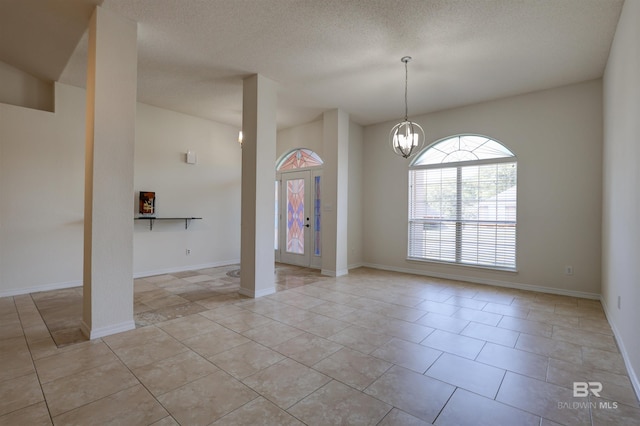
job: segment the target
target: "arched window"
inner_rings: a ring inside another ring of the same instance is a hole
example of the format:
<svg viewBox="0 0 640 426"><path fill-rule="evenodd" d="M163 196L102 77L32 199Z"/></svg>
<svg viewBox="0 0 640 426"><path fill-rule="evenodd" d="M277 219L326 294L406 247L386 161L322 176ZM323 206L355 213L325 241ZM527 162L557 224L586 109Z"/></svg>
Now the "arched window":
<svg viewBox="0 0 640 426"><path fill-rule="evenodd" d="M415 158L409 169L409 205L408 258L416 260L427 260L511 270L516 270L517 162L514 153L497 141L481 135L459 135L441 140L429 146Z"/></svg>
<svg viewBox="0 0 640 426"><path fill-rule="evenodd" d="M320 158L314 151L303 148L299 148L290 152L279 161L276 167L276 171L282 171L319 166L323 164L322 160Z"/></svg>

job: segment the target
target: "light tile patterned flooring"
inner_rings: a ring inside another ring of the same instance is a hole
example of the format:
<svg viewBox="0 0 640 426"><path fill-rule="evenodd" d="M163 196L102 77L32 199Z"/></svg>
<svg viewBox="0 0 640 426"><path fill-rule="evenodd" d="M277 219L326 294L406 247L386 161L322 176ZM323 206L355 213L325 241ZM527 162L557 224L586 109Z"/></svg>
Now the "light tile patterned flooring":
<svg viewBox="0 0 640 426"><path fill-rule="evenodd" d="M135 279L135 330L91 341L78 342L79 306L80 288L0 298L0 425L78 424L169 425L329 425L344 424L401 425L640 425L640 408L601 306L597 301L515 290L360 268L341 278L323 277L313 270L277 265L277 294L254 300L237 296L238 278L227 276L233 266ZM600 397L573 397L572 386L575 381L601 381Z"/></svg>

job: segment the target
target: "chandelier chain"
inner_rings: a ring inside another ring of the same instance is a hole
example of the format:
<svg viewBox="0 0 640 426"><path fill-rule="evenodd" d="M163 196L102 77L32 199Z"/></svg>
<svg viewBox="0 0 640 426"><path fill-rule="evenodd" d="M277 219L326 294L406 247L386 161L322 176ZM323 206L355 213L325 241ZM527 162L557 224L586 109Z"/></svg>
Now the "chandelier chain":
<svg viewBox="0 0 640 426"><path fill-rule="evenodd" d="M405 67L405 91L404 95L405 101L405 118L404 116L405 121L408 121L408 64L408 60L403 60Z"/></svg>

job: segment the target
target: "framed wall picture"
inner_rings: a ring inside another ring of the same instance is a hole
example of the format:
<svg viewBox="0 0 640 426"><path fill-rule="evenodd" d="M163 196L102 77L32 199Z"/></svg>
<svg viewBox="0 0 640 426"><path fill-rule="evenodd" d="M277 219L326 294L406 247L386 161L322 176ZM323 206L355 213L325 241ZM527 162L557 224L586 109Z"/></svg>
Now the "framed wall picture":
<svg viewBox="0 0 640 426"><path fill-rule="evenodd" d="M155 203L156 199L155 192L145 191L140 191L139 196L139 214L147 216L153 216L155 213Z"/></svg>

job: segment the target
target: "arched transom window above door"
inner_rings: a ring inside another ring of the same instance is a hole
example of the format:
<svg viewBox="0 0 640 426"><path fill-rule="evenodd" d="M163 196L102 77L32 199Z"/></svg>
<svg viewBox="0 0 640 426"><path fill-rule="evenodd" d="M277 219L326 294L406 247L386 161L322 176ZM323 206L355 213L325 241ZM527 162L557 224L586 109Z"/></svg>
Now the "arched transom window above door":
<svg viewBox="0 0 640 426"><path fill-rule="evenodd" d="M321 166L323 163L319 156L312 150L304 148L299 148L288 152L277 164L276 171L286 171L312 167Z"/></svg>

